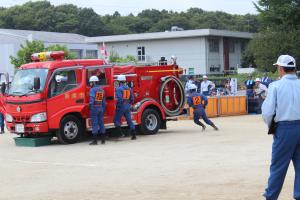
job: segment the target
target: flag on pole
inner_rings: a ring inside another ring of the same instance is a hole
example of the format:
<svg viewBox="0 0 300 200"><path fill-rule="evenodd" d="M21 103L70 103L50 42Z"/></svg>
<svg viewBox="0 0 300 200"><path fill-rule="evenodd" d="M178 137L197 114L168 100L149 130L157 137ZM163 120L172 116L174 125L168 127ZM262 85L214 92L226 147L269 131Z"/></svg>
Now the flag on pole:
<svg viewBox="0 0 300 200"><path fill-rule="evenodd" d="M108 63L108 60L109 56L104 42L103 41L102 46L100 49L100 52L102 55L106 63Z"/></svg>

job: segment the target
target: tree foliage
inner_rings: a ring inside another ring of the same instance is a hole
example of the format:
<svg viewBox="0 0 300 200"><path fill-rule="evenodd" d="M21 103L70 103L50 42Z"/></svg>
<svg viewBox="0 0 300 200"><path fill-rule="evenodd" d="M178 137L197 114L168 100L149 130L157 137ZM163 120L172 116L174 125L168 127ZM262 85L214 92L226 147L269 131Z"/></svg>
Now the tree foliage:
<svg viewBox="0 0 300 200"><path fill-rule="evenodd" d="M33 42L25 41L27 42L23 45L21 45L21 49L17 52L17 56L15 57L11 56L10 59L11 59L11 63L17 68L24 64L31 62L31 56L33 53L49 51L58 51L60 50L65 52L66 58L67 59L74 59L76 56L69 51L66 46L58 45L51 45L47 47L45 47L43 42L39 41L31 41Z"/></svg>
<svg viewBox="0 0 300 200"><path fill-rule="evenodd" d="M137 61L134 56L128 55L124 58L125 57L120 57L118 53L113 51L111 51L110 54L109 59L110 63L137 63Z"/></svg>
<svg viewBox="0 0 300 200"><path fill-rule="evenodd" d="M297 63L299 63L300 53L299 49L300 43L300 0L259 0L256 7L259 12L259 19L262 26L259 32L250 43L248 47L249 52L254 56L255 62L260 69L266 71L274 71L276 70L272 65L276 60L279 55L284 54L289 54L295 57Z"/></svg>
<svg viewBox="0 0 300 200"><path fill-rule="evenodd" d="M136 33L155 32L170 30L172 26L178 26L187 30L192 29L208 28L232 30L235 31L245 31L256 32L260 26L256 15L233 15L223 12L211 12L205 11L199 8L191 8L184 12L177 12L164 10L148 9L141 11L137 16L130 14L123 17L117 10L114 14L101 16L96 13L90 8L78 8L77 6L70 4L55 6L47 1L38 1L32 2L30 1L22 5L19 5L8 8L0 8L0 28L31 30L58 32L76 33L88 36L93 36L110 35Z"/></svg>

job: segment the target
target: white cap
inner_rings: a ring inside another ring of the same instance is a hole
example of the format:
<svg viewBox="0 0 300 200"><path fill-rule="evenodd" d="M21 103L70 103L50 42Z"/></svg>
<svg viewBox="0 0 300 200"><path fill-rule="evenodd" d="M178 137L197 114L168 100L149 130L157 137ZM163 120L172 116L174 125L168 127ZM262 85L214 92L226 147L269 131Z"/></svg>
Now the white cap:
<svg viewBox="0 0 300 200"><path fill-rule="evenodd" d="M188 88L190 90L198 89L196 88L198 87L194 84L190 84Z"/></svg>
<svg viewBox="0 0 300 200"><path fill-rule="evenodd" d="M98 82L99 80L97 76L91 76L89 80L89 82Z"/></svg>
<svg viewBox="0 0 300 200"><path fill-rule="evenodd" d="M117 78L118 81L126 81L126 76L124 75L118 75Z"/></svg>
<svg viewBox="0 0 300 200"><path fill-rule="evenodd" d="M261 82L261 79L260 78L256 78L255 81L256 82Z"/></svg>
<svg viewBox="0 0 300 200"><path fill-rule="evenodd" d="M294 58L292 56L288 55L282 55L278 57L277 62L272 65L276 65L284 67L289 67L294 68L296 67L296 63Z"/></svg>
<svg viewBox="0 0 300 200"><path fill-rule="evenodd" d="M55 78L56 82L60 83L63 79L65 77L61 75L56 75Z"/></svg>
<svg viewBox="0 0 300 200"><path fill-rule="evenodd" d="M205 75L202 77L207 79L208 77Z"/></svg>

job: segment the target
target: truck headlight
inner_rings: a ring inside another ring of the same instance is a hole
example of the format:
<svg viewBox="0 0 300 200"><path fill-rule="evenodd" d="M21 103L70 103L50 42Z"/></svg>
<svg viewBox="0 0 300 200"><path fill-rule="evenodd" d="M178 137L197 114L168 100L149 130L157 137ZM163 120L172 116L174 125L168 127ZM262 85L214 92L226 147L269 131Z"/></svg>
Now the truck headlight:
<svg viewBox="0 0 300 200"><path fill-rule="evenodd" d="M47 120L47 113L45 112L41 112L43 113L39 113L32 116L30 121L33 122L42 122Z"/></svg>
<svg viewBox="0 0 300 200"><path fill-rule="evenodd" d="M13 122L13 117L9 114L6 113L5 116L6 122L10 122L9 123Z"/></svg>

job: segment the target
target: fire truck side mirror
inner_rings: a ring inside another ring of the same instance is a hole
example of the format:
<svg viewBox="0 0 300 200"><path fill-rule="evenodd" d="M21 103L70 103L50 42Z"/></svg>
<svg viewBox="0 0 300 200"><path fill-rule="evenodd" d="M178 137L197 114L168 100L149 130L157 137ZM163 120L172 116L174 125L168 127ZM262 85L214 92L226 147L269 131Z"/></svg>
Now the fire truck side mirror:
<svg viewBox="0 0 300 200"><path fill-rule="evenodd" d="M33 86L34 90L39 90L40 88L40 78L39 77L35 77L34 80L34 88Z"/></svg>
<svg viewBox="0 0 300 200"><path fill-rule="evenodd" d="M6 84L3 82L1 85L1 93L4 94L6 90Z"/></svg>

